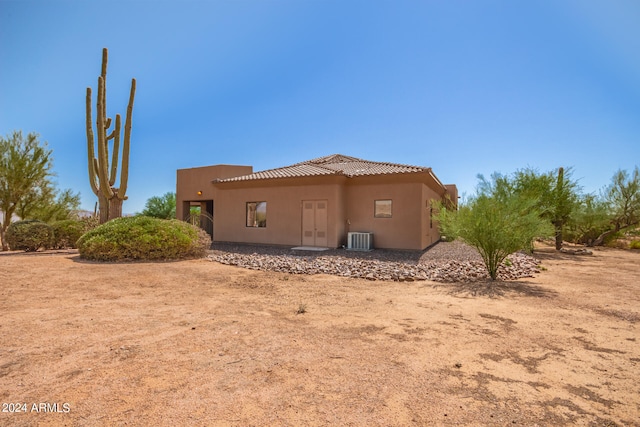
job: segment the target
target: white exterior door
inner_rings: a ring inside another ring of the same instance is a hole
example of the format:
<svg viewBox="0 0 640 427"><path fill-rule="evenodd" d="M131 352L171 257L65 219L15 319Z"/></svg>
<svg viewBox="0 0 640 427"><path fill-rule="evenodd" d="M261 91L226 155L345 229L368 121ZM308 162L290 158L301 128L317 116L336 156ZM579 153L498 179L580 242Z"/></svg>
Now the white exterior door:
<svg viewBox="0 0 640 427"><path fill-rule="evenodd" d="M327 230L327 200L302 201L302 246L313 246L326 247L328 243Z"/></svg>

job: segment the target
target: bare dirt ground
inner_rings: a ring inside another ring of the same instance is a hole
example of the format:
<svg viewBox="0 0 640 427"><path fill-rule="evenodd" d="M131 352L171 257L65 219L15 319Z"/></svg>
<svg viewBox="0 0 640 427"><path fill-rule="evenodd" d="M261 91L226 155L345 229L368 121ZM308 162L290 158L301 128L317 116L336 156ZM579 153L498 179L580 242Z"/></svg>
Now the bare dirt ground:
<svg viewBox="0 0 640 427"><path fill-rule="evenodd" d="M590 257L559 254L546 247L537 252L544 270L533 277L510 282L450 284L425 281L408 282L374 281L325 275L310 276L248 270L204 260L158 263L99 264L81 261L77 254L0 254L0 425L76 425L313 426L534 425L640 426L640 253L613 249L598 250Z"/></svg>

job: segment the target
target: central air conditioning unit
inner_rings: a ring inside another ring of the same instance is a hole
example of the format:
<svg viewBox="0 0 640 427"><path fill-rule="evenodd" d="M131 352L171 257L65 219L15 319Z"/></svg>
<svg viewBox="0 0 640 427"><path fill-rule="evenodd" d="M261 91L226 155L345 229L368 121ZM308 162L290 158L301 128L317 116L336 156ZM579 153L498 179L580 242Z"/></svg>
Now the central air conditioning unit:
<svg viewBox="0 0 640 427"><path fill-rule="evenodd" d="M373 249L373 233L369 232L348 232L348 244L347 249L354 250L369 251Z"/></svg>

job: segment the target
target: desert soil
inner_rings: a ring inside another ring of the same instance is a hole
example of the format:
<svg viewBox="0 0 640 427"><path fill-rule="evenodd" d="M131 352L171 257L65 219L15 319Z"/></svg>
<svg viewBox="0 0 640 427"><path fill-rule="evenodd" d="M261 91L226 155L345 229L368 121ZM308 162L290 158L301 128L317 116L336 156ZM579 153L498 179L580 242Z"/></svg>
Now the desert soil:
<svg viewBox="0 0 640 427"><path fill-rule="evenodd" d="M613 249L596 250L592 256L565 255L543 246L536 254L543 268L533 276L512 281L457 283L422 281L402 282L249 270L204 259L175 262L103 264L82 261L77 254L0 254L0 425L24 426L28 425L307 426L539 425L640 426L640 253Z"/></svg>

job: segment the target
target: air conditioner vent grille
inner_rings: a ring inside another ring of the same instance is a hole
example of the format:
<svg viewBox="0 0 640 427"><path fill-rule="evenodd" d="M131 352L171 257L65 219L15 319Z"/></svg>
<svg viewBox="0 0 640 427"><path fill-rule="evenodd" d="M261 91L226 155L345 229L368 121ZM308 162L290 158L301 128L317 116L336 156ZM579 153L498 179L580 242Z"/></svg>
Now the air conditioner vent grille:
<svg viewBox="0 0 640 427"><path fill-rule="evenodd" d="M373 249L373 233L367 232L348 232L348 250L354 250L369 251Z"/></svg>

